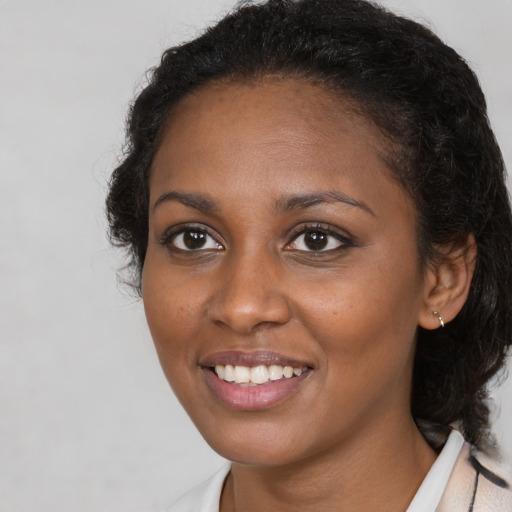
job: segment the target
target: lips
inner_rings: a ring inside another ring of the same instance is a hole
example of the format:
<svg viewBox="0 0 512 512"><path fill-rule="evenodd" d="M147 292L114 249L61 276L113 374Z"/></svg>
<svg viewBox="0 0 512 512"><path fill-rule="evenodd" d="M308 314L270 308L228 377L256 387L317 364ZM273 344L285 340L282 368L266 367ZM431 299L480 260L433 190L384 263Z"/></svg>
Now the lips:
<svg viewBox="0 0 512 512"><path fill-rule="evenodd" d="M209 355L200 360L199 365L205 367L214 367L217 365L226 365L228 364L252 367L263 365L269 366L274 365L298 367L310 366L307 361L291 358L273 351L256 351L252 352L238 351L224 351Z"/></svg>
<svg viewBox="0 0 512 512"><path fill-rule="evenodd" d="M244 352L223 352L209 355L200 362L209 388L218 399L231 408L242 410L255 410L269 408L285 400L293 395L312 372L312 367L305 362L290 358L274 352L263 351L250 353Z"/></svg>

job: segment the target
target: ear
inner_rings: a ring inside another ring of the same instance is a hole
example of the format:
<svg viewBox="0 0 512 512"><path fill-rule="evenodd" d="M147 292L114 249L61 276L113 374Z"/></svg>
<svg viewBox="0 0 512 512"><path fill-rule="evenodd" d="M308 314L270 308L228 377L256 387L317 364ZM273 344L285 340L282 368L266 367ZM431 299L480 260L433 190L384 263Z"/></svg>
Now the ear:
<svg viewBox="0 0 512 512"><path fill-rule="evenodd" d="M428 265L425 277L424 304L420 312L418 322L421 327L432 330L440 327L440 316L445 324L454 319L466 302L474 272L477 253L476 243L472 234L455 244L444 247L439 251L440 257Z"/></svg>

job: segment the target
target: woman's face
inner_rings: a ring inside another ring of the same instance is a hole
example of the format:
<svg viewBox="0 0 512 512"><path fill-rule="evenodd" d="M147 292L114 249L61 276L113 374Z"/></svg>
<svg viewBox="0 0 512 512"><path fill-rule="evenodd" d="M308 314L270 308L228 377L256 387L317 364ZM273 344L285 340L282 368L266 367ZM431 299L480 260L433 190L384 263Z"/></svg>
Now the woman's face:
<svg viewBox="0 0 512 512"><path fill-rule="evenodd" d="M143 298L149 326L165 373L175 393L206 440L224 457L249 464L282 465L341 448L349 443L410 419L409 402L416 326L424 304L425 286L417 252L415 207L385 165L383 143L375 126L351 113L340 100L307 82L267 80L254 85L210 85L184 99L175 109L153 163L150 184L149 240L143 274Z"/></svg>

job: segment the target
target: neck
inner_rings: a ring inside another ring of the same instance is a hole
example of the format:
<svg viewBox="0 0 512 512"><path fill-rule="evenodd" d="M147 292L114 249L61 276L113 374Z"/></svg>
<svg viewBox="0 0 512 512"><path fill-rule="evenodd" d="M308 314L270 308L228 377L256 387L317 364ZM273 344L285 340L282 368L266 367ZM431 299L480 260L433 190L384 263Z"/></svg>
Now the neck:
<svg viewBox="0 0 512 512"><path fill-rule="evenodd" d="M343 512L362 510L366 512L404 512L437 456L424 439L412 419L408 419L402 423L384 420L377 432L369 432L362 429L340 446L305 460L282 467L257 467L234 463L222 494L220 512L254 512L264 510L281 510L306 512L319 510Z"/></svg>

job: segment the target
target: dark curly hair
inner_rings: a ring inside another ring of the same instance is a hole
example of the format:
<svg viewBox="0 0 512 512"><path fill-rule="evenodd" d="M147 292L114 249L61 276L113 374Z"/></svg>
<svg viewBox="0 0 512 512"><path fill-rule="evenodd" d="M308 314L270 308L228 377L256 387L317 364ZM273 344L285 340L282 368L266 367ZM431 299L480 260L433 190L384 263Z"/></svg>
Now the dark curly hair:
<svg viewBox="0 0 512 512"><path fill-rule="evenodd" d="M270 0L262 4L244 3L194 41L167 50L132 107L128 121L126 157L112 175L106 206L112 242L128 250L135 287L139 290L148 237L148 183L150 166L173 108L186 95L208 83L228 81L251 82L267 75L311 81L351 101L357 110L374 121L391 147L388 157L395 176L414 199L418 213L418 246L423 265L439 256L435 248L464 239L473 233L478 249L476 267L467 302L458 316L443 329L429 331L419 328L412 392L412 416L445 425L457 422L467 439L480 447L490 440L487 383L504 365L511 338L512 298L512 218L506 186L504 162L487 118L485 100L476 77L463 59L423 25L395 15L375 4L361 0Z"/></svg>

